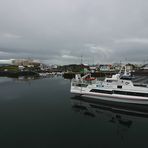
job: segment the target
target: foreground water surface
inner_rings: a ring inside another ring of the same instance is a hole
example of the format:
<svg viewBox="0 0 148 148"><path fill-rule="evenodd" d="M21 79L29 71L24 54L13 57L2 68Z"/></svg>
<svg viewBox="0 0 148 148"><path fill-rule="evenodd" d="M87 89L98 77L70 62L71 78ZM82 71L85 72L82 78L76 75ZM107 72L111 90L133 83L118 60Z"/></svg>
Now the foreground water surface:
<svg viewBox="0 0 148 148"><path fill-rule="evenodd" d="M69 93L70 87L70 80L66 80L61 77L55 77L53 78L48 78L33 80L26 80L28 81L5 78L0 78L0 147L5 148L5 147L34 148L50 148L48 147L57 148L104 148L112 147L129 148L133 147L136 148L148 148L148 117L143 116L139 115L124 114L123 112L116 112L113 110L107 108L101 107L101 105L81 100L81 98L74 97Z"/></svg>

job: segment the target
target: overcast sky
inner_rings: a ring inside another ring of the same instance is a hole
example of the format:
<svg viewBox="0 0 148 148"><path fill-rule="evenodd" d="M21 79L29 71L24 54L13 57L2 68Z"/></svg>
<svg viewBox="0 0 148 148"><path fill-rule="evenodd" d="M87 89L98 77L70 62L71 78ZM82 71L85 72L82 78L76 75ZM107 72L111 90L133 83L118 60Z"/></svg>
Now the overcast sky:
<svg viewBox="0 0 148 148"><path fill-rule="evenodd" d="M111 63L123 61L136 62L141 62L148 61L148 0L0 0L0 59L21 58L29 58L27 57L38 59L50 64L59 64L80 63L81 56L83 56L83 62L88 64L97 63Z"/></svg>

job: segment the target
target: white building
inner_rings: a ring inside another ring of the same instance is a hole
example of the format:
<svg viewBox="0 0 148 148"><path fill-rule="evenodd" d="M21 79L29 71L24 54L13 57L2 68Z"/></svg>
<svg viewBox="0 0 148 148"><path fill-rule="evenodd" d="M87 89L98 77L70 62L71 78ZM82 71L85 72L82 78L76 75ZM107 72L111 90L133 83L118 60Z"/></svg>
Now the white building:
<svg viewBox="0 0 148 148"><path fill-rule="evenodd" d="M31 59L13 59L12 62L13 65L20 66L29 66L29 64L32 68L33 66L34 65L38 65L39 66L40 65L40 61Z"/></svg>
<svg viewBox="0 0 148 148"><path fill-rule="evenodd" d="M0 60L0 65L12 65L12 59L8 60Z"/></svg>
<svg viewBox="0 0 148 148"><path fill-rule="evenodd" d="M100 72L101 71L111 71L111 69L112 65L108 64L103 64L99 65Z"/></svg>
<svg viewBox="0 0 148 148"><path fill-rule="evenodd" d="M51 68L53 69L57 69L59 67L56 65L52 65Z"/></svg>
<svg viewBox="0 0 148 148"><path fill-rule="evenodd" d="M29 59L11 59L7 60L0 60L0 65L10 65L23 66L34 67L35 65L38 66L40 65L40 61L39 60Z"/></svg>

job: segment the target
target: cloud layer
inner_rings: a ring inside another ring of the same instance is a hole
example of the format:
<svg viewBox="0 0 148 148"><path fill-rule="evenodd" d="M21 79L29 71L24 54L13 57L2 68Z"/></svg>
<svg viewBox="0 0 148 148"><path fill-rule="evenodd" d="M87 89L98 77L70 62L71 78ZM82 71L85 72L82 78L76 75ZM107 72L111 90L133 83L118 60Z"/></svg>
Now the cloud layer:
<svg viewBox="0 0 148 148"><path fill-rule="evenodd" d="M148 51L148 1L144 0L139 1L137 0L86 0L17 0L9 1L11 0L1 0L0 3L0 59L17 58L26 58L28 57L40 59L50 64L57 64L80 63L81 56L83 56L83 61L90 64L95 63L103 63L125 61L126 58L130 62L142 62L147 59Z"/></svg>

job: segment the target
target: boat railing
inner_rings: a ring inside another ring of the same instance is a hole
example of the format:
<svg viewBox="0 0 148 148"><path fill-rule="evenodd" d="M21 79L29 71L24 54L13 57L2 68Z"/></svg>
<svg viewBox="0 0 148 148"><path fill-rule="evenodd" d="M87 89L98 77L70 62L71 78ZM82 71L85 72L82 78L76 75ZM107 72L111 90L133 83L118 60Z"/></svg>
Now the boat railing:
<svg viewBox="0 0 148 148"><path fill-rule="evenodd" d="M132 85L139 87L144 87L148 88L148 85L146 84L139 83L135 83Z"/></svg>
<svg viewBox="0 0 148 148"><path fill-rule="evenodd" d="M82 87L87 87L88 85L88 84L81 80L72 79L71 84L71 86Z"/></svg>

